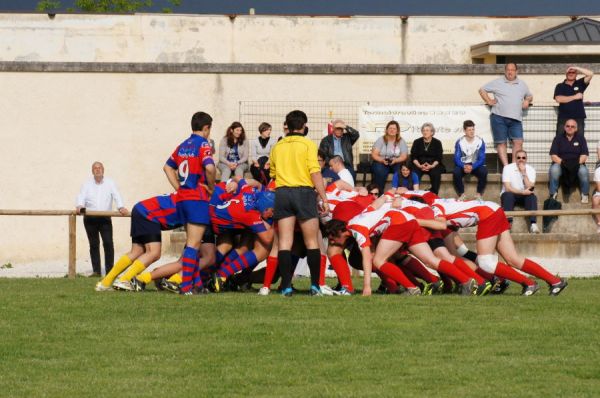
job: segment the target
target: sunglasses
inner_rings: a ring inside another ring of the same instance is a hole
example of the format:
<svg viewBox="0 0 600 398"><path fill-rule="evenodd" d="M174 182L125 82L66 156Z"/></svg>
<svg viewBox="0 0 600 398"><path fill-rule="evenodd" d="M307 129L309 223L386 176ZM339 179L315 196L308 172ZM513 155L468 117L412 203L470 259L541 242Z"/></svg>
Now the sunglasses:
<svg viewBox="0 0 600 398"><path fill-rule="evenodd" d="M379 192L370 192L370 195L377 196L379 196Z"/></svg>
<svg viewBox="0 0 600 398"><path fill-rule="evenodd" d="M578 126L574 125L565 125L565 128L575 128Z"/></svg>
<svg viewBox="0 0 600 398"><path fill-rule="evenodd" d="M521 157L517 156L516 159L519 160L526 160L527 159L526 155L525 157Z"/></svg>

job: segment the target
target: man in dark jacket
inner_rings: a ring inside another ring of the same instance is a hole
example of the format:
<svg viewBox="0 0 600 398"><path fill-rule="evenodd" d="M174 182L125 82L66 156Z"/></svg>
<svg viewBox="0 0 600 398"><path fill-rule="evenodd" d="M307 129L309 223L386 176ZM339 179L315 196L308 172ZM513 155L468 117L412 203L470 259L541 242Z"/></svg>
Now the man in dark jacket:
<svg viewBox="0 0 600 398"><path fill-rule="evenodd" d="M353 164L353 152L352 147L359 138L359 132L351 127L346 125L343 120L338 119L338 120L333 121L333 134L327 136L322 139L320 143L319 150L325 154L326 158L326 163L328 163L330 159L337 155L341 156L344 161L345 167L349 170L355 180L356 176Z"/></svg>

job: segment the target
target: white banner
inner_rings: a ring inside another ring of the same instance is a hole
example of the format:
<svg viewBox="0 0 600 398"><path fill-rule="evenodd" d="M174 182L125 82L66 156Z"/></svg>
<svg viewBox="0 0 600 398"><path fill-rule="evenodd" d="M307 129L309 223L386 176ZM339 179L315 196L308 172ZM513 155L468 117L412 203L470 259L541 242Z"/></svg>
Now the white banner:
<svg viewBox="0 0 600 398"><path fill-rule="evenodd" d="M456 140L463 136L463 121L472 120L475 124L476 135L480 136L486 143L486 152L494 152L489 118L490 112L488 107L484 105L458 106L426 105L404 105L400 106L364 106L360 109L359 118L359 130L361 134L360 153L370 153L372 146L376 139L384 135L385 127L388 122L394 120L399 123L402 137L410 148L414 140L421 137L420 127L427 122L432 123L436 130L435 137L441 141L444 149L444 153L453 153Z"/></svg>

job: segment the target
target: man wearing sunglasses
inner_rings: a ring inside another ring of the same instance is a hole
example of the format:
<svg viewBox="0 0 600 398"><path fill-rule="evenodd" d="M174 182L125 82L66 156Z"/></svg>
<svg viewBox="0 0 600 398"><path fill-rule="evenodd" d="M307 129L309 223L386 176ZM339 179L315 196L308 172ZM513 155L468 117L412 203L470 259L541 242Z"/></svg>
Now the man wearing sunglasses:
<svg viewBox="0 0 600 398"><path fill-rule="evenodd" d="M556 85L554 93L554 100L559 103L558 112L558 116L556 128L556 135L561 135L564 131L564 126L567 119L575 119L579 127L578 134L584 136L584 128L586 115L583 102L583 94L587 88L593 76L593 72L587 69L575 66L570 66L566 72L566 78L563 82ZM584 77L577 79L578 74L583 74Z"/></svg>
<svg viewBox="0 0 600 398"><path fill-rule="evenodd" d="M519 150L515 155L515 162L504 167L502 173L502 183L501 200L502 208L506 211L510 211L514 210L515 205L523 206L525 210L537 210L537 198L534 192L534 188L536 179L536 172L534 168L527 163L527 153L523 150ZM541 233L537 225L537 217L531 215L529 233ZM512 217L508 217L508 221L512 224Z"/></svg>
<svg viewBox="0 0 600 398"><path fill-rule="evenodd" d="M578 133L578 127L577 122L573 119L569 119L565 122L563 134L555 136L550 149L550 153L552 164L549 170L549 189L550 197L556 199L561 176L563 184L570 189L579 183L581 198L581 203L587 204L589 200L589 173L585 164L589 155L586 139Z"/></svg>

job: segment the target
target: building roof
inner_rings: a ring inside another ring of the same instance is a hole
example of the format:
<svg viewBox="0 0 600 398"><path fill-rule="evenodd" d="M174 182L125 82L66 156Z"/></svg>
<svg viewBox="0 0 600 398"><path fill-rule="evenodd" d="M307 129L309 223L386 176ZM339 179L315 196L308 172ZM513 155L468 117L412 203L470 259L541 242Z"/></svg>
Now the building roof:
<svg viewBox="0 0 600 398"><path fill-rule="evenodd" d="M548 43L584 43L589 44L594 43L600 43L600 22L589 18L582 18L566 23L526 37L518 40L516 42L529 43L541 42Z"/></svg>

